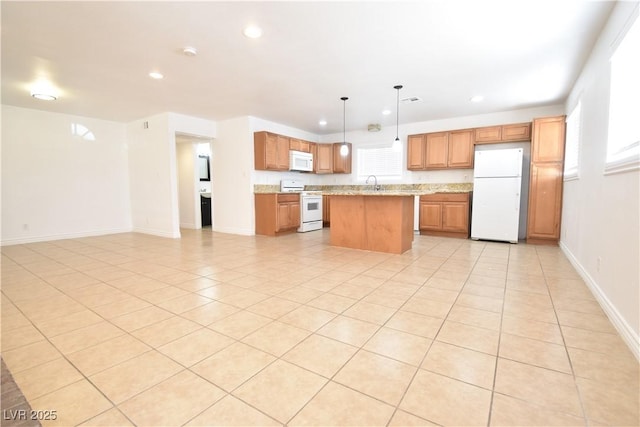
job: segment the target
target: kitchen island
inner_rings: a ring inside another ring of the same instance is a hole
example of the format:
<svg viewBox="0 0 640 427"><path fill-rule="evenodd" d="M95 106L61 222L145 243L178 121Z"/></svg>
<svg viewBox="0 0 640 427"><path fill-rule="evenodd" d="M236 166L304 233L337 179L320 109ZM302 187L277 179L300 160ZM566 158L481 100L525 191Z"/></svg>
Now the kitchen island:
<svg viewBox="0 0 640 427"><path fill-rule="evenodd" d="M414 195L403 193L368 192L359 194L339 195L331 195L331 213L330 244L336 246L399 254L411 249L413 238L414 210Z"/></svg>

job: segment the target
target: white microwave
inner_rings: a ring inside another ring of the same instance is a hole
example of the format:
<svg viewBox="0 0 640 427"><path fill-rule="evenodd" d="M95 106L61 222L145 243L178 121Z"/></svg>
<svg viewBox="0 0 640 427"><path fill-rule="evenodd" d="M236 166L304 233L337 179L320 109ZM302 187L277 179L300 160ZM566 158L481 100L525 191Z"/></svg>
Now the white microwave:
<svg viewBox="0 0 640 427"><path fill-rule="evenodd" d="M313 172L313 155L310 153L292 150L289 150L289 170L296 171Z"/></svg>

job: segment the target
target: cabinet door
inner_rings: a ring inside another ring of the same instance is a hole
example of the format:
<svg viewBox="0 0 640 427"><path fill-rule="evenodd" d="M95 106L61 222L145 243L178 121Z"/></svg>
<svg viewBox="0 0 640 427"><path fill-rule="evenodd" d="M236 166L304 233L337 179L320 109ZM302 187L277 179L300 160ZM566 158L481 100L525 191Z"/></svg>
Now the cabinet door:
<svg viewBox="0 0 640 427"><path fill-rule="evenodd" d="M300 225L301 217L300 213L300 209L301 207L299 202L290 202L289 204L290 208L289 215L290 223L290 227L293 228L298 228Z"/></svg>
<svg viewBox="0 0 640 427"><path fill-rule="evenodd" d="M463 232L468 232L469 228L469 205L466 203L455 203L450 202L446 203L442 203L442 231Z"/></svg>
<svg viewBox="0 0 640 427"><path fill-rule="evenodd" d="M407 154L407 170L421 170L425 168L425 135L421 134L419 135L411 135L408 137Z"/></svg>
<svg viewBox="0 0 640 427"><path fill-rule="evenodd" d="M280 135L277 135L277 163L276 168L279 170L289 170L289 150L290 142L288 137Z"/></svg>
<svg viewBox="0 0 640 427"><path fill-rule="evenodd" d="M317 155L314 160L315 164L314 168L315 168L316 173L321 174L329 173L333 173L333 144L316 144Z"/></svg>
<svg viewBox="0 0 640 427"><path fill-rule="evenodd" d="M555 240L559 239L560 231L561 200L562 192L562 164L532 164L529 194L529 200L527 234L527 238L551 239Z"/></svg>
<svg viewBox="0 0 640 427"><path fill-rule="evenodd" d="M419 222L419 226L420 230L434 230L438 231L442 230L442 207L441 203L425 202L420 202Z"/></svg>
<svg viewBox="0 0 640 427"><path fill-rule="evenodd" d="M330 224L330 196L328 195L323 195L323 224Z"/></svg>
<svg viewBox="0 0 640 427"><path fill-rule="evenodd" d="M299 143L299 151L310 153L311 151L311 145L312 143L308 141L300 140Z"/></svg>
<svg viewBox="0 0 640 427"><path fill-rule="evenodd" d="M294 138L290 138L289 141L289 148L290 150L301 151L301 140Z"/></svg>
<svg viewBox="0 0 640 427"><path fill-rule="evenodd" d="M506 125L502 126L502 141L530 141L531 137L531 123L522 123L520 124L516 124Z"/></svg>
<svg viewBox="0 0 640 427"><path fill-rule="evenodd" d="M426 134L425 165L426 169L443 169L447 168L448 148L448 132L442 132L440 133L436 133Z"/></svg>
<svg viewBox="0 0 640 427"><path fill-rule="evenodd" d="M502 139L502 126L492 126L488 127L479 128L475 129L475 144L491 143L500 142Z"/></svg>
<svg viewBox="0 0 640 427"><path fill-rule="evenodd" d="M345 143L348 147L348 154L344 156L340 153L342 143L333 143L333 173L344 173L351 174L352 154L352 143Z"/></svg>
<svg viewBox="0 0 640 427"><path fill-rule="evenodd" d="M473 130L449 131L448 152L448 161L447 166L450 168L473 168L474 150L474 146L473 142L474 134Z"/></svg>
<svg viewBox="0 0 640 427"><path fill-rule="evenodd" d="M278 136L274 134L267 133L265 137L265 142L264 146L265 154L265 163L266 169L278 169Z"/></svg>
<svg viewBox="0 0 640 427"><path fill-rule="evenodd" d="M533 123L532 146L531 151L532 159L532 163L549 162L563 162L564 157L565 135L565 116L554 117L539 119L535 119Z"/></svg>

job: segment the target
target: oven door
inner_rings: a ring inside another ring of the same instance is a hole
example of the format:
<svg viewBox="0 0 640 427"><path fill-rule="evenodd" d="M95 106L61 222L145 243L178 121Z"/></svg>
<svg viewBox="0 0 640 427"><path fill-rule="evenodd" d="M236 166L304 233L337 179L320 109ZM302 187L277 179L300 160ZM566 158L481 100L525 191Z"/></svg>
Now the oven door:
<svg viewBox="0 0 640 427"><path fill-rule="evenodd" d="M309 196L304 194L301 198L301 222L322 221L322 195L315 195Z"/></svg>

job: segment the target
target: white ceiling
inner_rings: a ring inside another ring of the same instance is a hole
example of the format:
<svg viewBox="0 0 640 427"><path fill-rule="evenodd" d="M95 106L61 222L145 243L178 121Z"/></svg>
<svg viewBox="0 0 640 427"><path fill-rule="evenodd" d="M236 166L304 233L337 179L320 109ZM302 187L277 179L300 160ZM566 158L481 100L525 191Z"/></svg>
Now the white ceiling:
<svg viewBox="0 0 640 427"><path fill-rule="evenodd" d="M344 107L339 97L348 95L346 129L363 131L370 122L396 126L396 84L404 85L399 97L419 96L424 101L400 106L400 123L404 123L562 103L566 97L613 6L611 1L488 1L453 1L375 2L2 2L2 103L124 122L168 111L214 120L251 115L318 134L342 132ZM59 89L59 99L51 103L30 98L30 85L42 77L48 79ZM241 30L250 23L263 28L262 39L245 38ZM181 52L184 46L196 47L199 55L189 58ZM147 77L151 70L163 72L165 79L158 81ZM484 94L484 103L470 103L470 96ZM324 128L317 123L322 118L329 122ZM390 109L392 114L384 117L381 110Z"/></svg>

